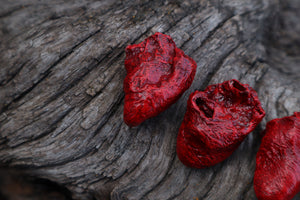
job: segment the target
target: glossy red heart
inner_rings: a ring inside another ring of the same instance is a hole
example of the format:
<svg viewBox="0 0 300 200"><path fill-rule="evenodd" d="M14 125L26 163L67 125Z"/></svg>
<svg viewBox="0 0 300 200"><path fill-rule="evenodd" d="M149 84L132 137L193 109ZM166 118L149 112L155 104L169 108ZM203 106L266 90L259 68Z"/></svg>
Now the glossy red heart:
<svg viewBox="0 0 300 200"><path fill-rule="evenodd" d="M256 157L256 168L254 178L254 187L256 195L259 200L291 200L296 194L300 192L300 111L291 116L272 120L267 123L266 130Z"/></svg>
<svg viewBox="0 0 300 200"><path fill-rule="evenodd" d="M126 49L125 67L127 72L124 82L125 101L124 108L124 120L127 125L132 126L137 126L145 120L152 117L156 116L178 100L183 93L190 87L194 77L196 69L196 64L193 59L185 55L183 51L176 47L175 43L170 36L160 33L155 33L155 34L147 38L139 44L129 45Z"/></svg>
<svg viewBox="0 0 300 200"><path fill-rule="evenodd" d="M199 168L205 168L216 164L224 160L233 153L243 140L257 125L261 121L265 114L258 99L257 93L247 84L242 84L236 80L230 80L222 83L208 86L204 91L197 91L191 94L188 101L186 114L180 128L177 140L177 154L182 163L190 167Z"/></svg>

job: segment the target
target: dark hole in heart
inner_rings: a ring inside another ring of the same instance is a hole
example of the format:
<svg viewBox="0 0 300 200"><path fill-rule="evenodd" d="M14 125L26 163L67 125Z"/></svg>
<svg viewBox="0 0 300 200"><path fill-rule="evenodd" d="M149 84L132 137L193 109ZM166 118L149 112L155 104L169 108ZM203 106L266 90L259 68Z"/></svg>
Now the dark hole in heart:
<svg viewBox="0 0 300 200"><path fill-rule="evenodd" d="M196 101L196 103L200 110L204 113L207 118L212 118L214 113L214 110L208 106L206 101L201 98L197 98Z"/></svg>
<svg viewBox="0 0 300 200"><path fill-rule="evenodd" d="M237 89L241 91L245 91L247 89L245 87L238 82L237 81L233 81L233 86Z"/></svg>

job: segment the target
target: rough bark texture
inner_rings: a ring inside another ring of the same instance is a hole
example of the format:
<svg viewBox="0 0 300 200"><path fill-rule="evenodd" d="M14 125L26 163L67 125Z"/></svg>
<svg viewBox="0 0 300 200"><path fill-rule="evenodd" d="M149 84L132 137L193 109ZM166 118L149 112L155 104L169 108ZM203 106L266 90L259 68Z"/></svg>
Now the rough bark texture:
<svg viewBox="0 0 300 200"><path fill-rule="evenodd" d="M0 166L8 168L15 168L27 174L52 181L68 189L74 199L211 199L256 199L253 187L253 178L255 167L255 158L261 139L260 133L265 126L266 122L274 118L291 115L300 108L300 29L299 18L300 0L254 0L250 1L232 0L148 1L129 1L104 0L99 2L75 1L9 1L1 0L0 6ZM204 89L208 84L218 83L234 78L248 84L257 90L259 97L266 112L266 116L258 128L250 134L234 154L218 165L201 170L185 167L178 159L175 151L177 134L186 109L187 98L192 91ZM197 62L198 67L194 82L176 104L158 116L146 121L136 128L128 128L123 121L123 80L126 74L123 64L125 55L124 50L127 45L140 42L155 32L162 32L171 36L178 47Z"/></svg>

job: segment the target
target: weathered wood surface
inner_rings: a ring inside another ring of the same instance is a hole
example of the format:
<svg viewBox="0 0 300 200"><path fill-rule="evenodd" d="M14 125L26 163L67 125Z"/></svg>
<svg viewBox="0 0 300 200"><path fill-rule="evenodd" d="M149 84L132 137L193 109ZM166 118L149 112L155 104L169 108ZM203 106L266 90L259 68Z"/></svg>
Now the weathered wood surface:
<svg viewBox="0 0 300 200"><path fill-rule="evenodd" d="M256 199L252 181L255 168L255 156L261 140L260 133L265 126L266 122L274 118L292 114L300 108L300 34L299 15L300 4L299 0L254 0L250 1L232 0L149 1L128 1L105 0L98 2L76 1L39 1L35 0L21 1L10 1L0 0L0 163L2 167L16 168L25 173L53 181L69 189L74 199L211 199ZM192 91L204 89L208 84L221 82L233 78L249 84L258 91L259 97L266 112L266 117L256 130L250 134L235 153L225 161L213 167L199 170L185 167L178 159L175 152L177 132L185 112L187 98ZM124 94L122 88L125 75L124 62L124 49L128 44L137 43L157 31L171 35L178 46L198 63L196 76L191 88L169 109L158 116L145 122L136 128L129 128L123 123L122 116Z"/></svg>
<svg viewBox="0 0 300 200"><path fill-rule="evenodd" d="M27 176L23 174L21 170L9 169L0 169L0 199L3 200L72 200L70 192L64 187L62 187L57 184L46 179L39 179L36 177L27 175Z"/></svg>

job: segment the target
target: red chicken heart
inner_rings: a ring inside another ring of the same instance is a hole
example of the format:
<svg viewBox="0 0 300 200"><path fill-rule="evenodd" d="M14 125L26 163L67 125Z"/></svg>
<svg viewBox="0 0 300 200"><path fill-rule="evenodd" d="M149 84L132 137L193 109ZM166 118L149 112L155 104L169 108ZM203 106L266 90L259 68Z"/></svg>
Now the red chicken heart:
<svg viewBox="0 0 300 200"><path fill-rule="evenodd" d="M242 84L236 80L231 80L218 84L209 86L203 91L197 91L191 94L188 101L187 110L184 119L180 128L177 140L177 154L182 163L190 167L203 168L214 165L224 160L231 155L243 140L257 125L261 121L265 114L258 99L257 94L248 84Z"/></svg>
<svg viewBox="0 0 300 200"><path fill-rule="evenodd" d="M267 123L266 130L256 157L256 168L254 178L254 187L257 198L261 200L291 200L296 194L300 192L300 111L291 116L272 120Z"/></svg>
<svg viewBox="0 0 300 200"><path fill-rule="evenodd" d="M137 126L145 120L152 117L156 116L178 100L185 90L189 88L193 80L197 66L193 59L185 55L183 51L176 47L175 43L170 36L160 33L156 33L149 37L139 44L136 44L127 46L126 51L125 67L127 72L124 82L125 101L124 108L124 120L127 125L132 126Z"/></svg>

